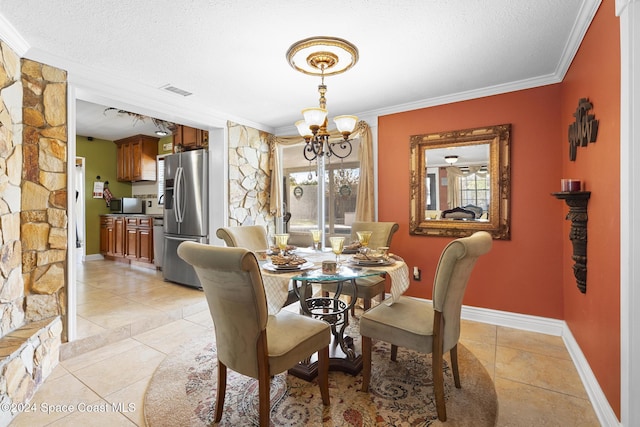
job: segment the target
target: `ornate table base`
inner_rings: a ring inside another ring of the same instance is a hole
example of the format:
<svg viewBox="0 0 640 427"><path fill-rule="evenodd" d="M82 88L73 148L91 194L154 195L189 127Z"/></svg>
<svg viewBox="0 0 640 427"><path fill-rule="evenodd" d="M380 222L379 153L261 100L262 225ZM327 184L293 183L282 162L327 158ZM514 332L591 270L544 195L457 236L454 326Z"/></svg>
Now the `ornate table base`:
<svg viewBox="0 0 640 427"><path fill-rule="evenodd" d="M336 292L333 297L300 298L301 311L306 315L325 320L331 325L332 339L329 351L329 370L342 371L356 376L362 369L362 356L356 352L352 338L344 335L345 330L349 323L349 312L355 303L356 288L355 279L337 282ZM315 355L310 359L301 363L287 371L295 376L308 381L313 379L317 374L317 360ZM305 280L300 282L300 287L298 287L298 281L294 281L294 287L297 295L309 295L308 287L313 283ZM344 284L348 284L351 292L348 304L340 299Z"/></svg>

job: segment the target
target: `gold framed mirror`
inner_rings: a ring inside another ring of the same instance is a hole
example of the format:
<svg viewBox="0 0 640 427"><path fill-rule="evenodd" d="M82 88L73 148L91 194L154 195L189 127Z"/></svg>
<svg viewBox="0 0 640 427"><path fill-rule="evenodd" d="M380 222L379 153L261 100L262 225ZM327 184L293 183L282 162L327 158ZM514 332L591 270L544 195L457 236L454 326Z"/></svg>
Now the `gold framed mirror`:
<svg viewBox="0 0 640 427"><path fill-rule="evenodd" d="M410 218L409 227L411 235L462 237L470 235L477 231L488 231L495 239L510 240L510 144L511 124L504 124L489 127L450 131L412 136L410 140Z"/></svg>

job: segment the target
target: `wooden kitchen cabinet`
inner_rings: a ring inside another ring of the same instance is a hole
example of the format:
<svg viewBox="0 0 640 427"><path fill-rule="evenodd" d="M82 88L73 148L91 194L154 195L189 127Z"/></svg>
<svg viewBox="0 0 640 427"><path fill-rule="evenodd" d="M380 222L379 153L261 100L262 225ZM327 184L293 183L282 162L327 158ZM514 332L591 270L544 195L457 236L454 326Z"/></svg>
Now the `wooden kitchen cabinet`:
<svg viewBox="0 0 640 427"><path fill-rule="evenodd" d="M182 125L177 125L177 128L173 135L174 150L177 146L177 151L185 151L208 147L209 135L208 131L198 129Z"/></svg>
<svg viewBox="0 0 640 427"><path fill-rule="evenodd" d="M113 255L114 251L114 218L109 216L100 216L100 253L104 255L106 254Z"/></svg>
<svg viewBox="0 0 640 427"><path fill-rule="evenodd" d="M125 227L124 218L113 215L101 215L100 224L100 253L104 255L113 256L124 256L125 247L124 240Z"/></svg>
<svg viewBox="0 0 640 427"><path fill-rule="evenodd" d="M114 142L117 146L117 180L129 182L144 181L155 181L157 168L156 163L156 157L158 153L158 142L159 138L143 135L134 136L115 141Z"/></svg>
<svg viewBox="0 0 640 427"><path fill-rule="evenodd" d="M124 218L120 217L114 217L114 228L113 239L114 243L113 256L124 256L125 252L125 244L124 239L126 227L125 226Z"/></svg>
<svg viewBox="0 0 640 427"><path fill-rule="evenodd" d="M150 216L145 218L140 218L138 223L137 240L139 250L137 260L144 262L153 263L154 261L153 225L153 220Z"/></svg>
<svg viewBox="0 0 640 427"><path fill-rule="evenodd" d="M106 258L120 261L133 262L147 264L154 267L153 222L153 217L141 215L134 216L112 215L101 215L100 242L100 251Z"/></svg>
<svg viewBox="0 0 640 427"><path fill-rule="evenodd" d="M137 259L139 251L138 244L137 234L138 230L137 223L137 218L133 217L125 217L126 229L125 236L126 244L125 257L132 259Z"/></svg>
<svg viewBox="0 0 640 427"><path fill-rule="evenodd" d="M148 217L126 217L126 257L138 261L152 263L154 259L153 248L153 239L152 218Z"/></svg>

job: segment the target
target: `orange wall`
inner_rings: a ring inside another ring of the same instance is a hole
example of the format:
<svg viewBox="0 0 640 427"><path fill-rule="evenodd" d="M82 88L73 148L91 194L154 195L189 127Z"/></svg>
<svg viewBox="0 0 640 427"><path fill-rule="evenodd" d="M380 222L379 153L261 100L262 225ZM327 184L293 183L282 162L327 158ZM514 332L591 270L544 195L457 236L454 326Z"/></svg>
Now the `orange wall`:
<svg viewBox="0 0 640 427"><path fill-rule="evenodd" d="M565 131L571 122L580 98L588 97L594 107L591 112L599 122L597 142L578 148L575 162L569 161L567 150L563 150L562 168L564 177L577 177L583 180L591 194L588 206L587 291L585 295L575 291L575 283L570 267L571 244L564 240L563 286L564 290L564 317L588 361L599 383L616 414L620 416L620 253L619 213L620 201L620 75L619 20L614 13L614 0L604 0L562 84L561 99L561 126ZM569 229L566 223L562 234L567 234Z"/></svg>
<svg viewBox="0 0 640 427"><path fill-rule="evenodd" d="M408 294L421 297L431 298L433 274L441 251L451 238L409 236L409 139L411 135L508 123L512 124L511 147L511 241L495 240L492 251L478 261L465 295L464 304L468 305L559 319L563 317L562 270L564 264L563 242L568 236L563 230L564 209L560 201L551 196L552 192L559 191L562 161L565 145L560 135L559 84L544 87L391 115L379 118L378 140L379 160L379 221L398 221L401 229L394 236L392 250L403 257L410 267L417 266L423 271L423 281L411 283Z"/></svg>
<svg viewBox="0 0 640 427"><path fill-rule="evenodd" d="M559 84L380 117L378 123L379 221L398 221L400 229L393 239L392 250L405 258L409 266L418 266L423 271L423 281L411 283L408 295L430 298L433 275L440 253L450 238L409 236L409 139L411 135L508 123L512 124L511 163L512 167L511 224L511 241L495 241L491 252L479 260L472 275L464 301L466 305L566 320L615 412L619 415L620 398L619 253L619 172L620 80L619 25L614 13L614 0L604 0L564 81ZM550 193L560 191L560 178L580 178L592 193L588 208L588 259L587 294L579 293L573 274L572 246L569 240L570 223L564 219L569 209L565 203L552 197ZM578 149L576 162L569 162L567 130L581 97L590 97L600 126L597 143Z"/></svg>

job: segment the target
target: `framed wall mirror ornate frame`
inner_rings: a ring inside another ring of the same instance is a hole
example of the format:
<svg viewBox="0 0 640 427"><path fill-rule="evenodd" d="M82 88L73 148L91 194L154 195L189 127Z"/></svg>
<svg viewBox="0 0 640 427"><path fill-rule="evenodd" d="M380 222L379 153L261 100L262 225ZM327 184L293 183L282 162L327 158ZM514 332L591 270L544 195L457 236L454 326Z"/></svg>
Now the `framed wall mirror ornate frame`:
<svg viewBox="0 0 640 427"><path fill-rule="evenodd" d="M494 239L510 240L510 144L511 124L505 124L488 127L451 131L411 136L410 141L410 235L464 237L481 230L489 232Z"/></svg>

